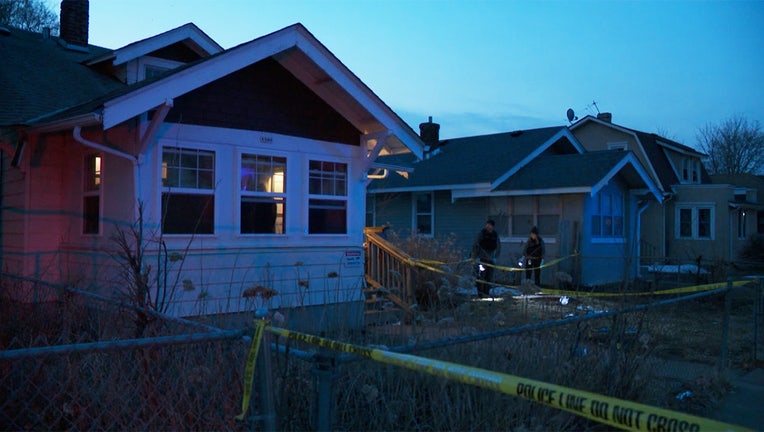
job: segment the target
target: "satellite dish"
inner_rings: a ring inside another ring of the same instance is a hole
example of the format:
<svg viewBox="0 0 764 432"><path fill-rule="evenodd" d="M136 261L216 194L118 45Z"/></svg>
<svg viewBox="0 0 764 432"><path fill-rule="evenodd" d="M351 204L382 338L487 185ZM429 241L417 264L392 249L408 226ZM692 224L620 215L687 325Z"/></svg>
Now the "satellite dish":
<svg viewBox="0 0 764 432"><path fill-rule="evenodd" d="M567 111L567 120L568 118L569 122L573 122L575 120L577 120L577 117L575 117L574 109L570 108Z"/></svg>

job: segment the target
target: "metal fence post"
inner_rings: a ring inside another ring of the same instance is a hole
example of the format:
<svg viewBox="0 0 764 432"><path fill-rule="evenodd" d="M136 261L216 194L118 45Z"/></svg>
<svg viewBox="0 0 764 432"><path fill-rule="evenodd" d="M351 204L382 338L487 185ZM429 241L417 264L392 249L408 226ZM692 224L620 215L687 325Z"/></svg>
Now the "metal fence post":
<svg viewBox="0 0 764 432"><path fill-rule="evenodd" d="M758 287L754 289L755 293L754 308L753 317L754 321L753 336L753 357L754 361L759 361L759 340L761 332L760 326L764 320L764 276L758 276Z"/></svg>
<svg viewBox="0 0 764 432"><path fill-rule="evenodd" d="M256 364L258 387L258 392L251 392L250 399L250 407L251 413L250 420L250 424L253 431L260 430L256 427L258 422L262 420L263 430L267 432L271 432L276 430L275 419L275 407L273 391L270 346L270 339L267 330L263 335L257 355ZM256 309L255 314L255 320L265 320L268 316L268 309ZM259 406L259 412L256 413L254 406ZM255 405L257 401L260 405ZM255 398L259 397L259 401Z"/></svg>
<svg viewBox="0 0 764 432"><path fill-rule="evenodd" d="M729 334L729 326L731 306L731 300L732 278L729 276L727 283L727 288L725 292L725 302L722 326L722 330L721 351L719 359L718 371L718 375L721 376L725 375L727 365Z"/></svg>
<svg viewBox="0 0 764 432"><path fill-rule="evenodd" d="M335 375L335 359L325 354L320 354L316 356L313 370L316 379L314 411L315 424L313 428L317 431L328 431L332 430L334 397L333 386Z"/></svg>

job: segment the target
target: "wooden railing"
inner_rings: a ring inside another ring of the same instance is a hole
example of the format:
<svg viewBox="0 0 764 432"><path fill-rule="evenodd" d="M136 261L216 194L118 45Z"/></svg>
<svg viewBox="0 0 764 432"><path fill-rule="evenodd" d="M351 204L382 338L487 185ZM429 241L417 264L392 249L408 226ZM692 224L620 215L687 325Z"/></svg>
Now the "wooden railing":
<svg viewBox="0 0 764 432"><path fill-rule="evenodd" d="M393 294L392 299L405 309L415 302L414 290L415 270L412 257L399 249L381 236L382 228L364 228L366 250L365 273L367 281L372 285L383 288Z"/></svg>

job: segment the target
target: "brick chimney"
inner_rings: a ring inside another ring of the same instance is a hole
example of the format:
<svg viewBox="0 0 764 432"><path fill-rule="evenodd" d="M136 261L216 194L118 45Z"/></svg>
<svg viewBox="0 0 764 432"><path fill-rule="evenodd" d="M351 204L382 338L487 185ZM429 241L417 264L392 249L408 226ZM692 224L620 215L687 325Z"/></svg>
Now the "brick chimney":
<svg viewBox="0 0 764 432"><path fill-rule="evenodd" d="M89 0L61 0L60 23L60 38L70 45L75 45L84 47L88 46L89 19Z"/></svg>
<svg viewBox="0 0 764 432"><path fill-rule="evenodd" d="M612 113L608 112L597 113L597 119L610 123L612 123Z"/></svg>
<svg viewBox="0 0 764 432"><path fill-rule="evenodd" d="M419 127L420 129L420 137L424 143L427 147L427 151L432 151L438 146L439 142L439 132L440 124L432 122L432 116L429 116L427 123L420 123Z"/></svg>

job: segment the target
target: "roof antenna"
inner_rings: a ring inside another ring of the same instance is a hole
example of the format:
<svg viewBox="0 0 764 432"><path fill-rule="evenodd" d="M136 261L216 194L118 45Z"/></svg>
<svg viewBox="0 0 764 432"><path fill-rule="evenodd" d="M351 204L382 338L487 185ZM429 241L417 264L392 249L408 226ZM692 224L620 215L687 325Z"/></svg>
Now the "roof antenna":
<svg viewBox="0 0 764 432"><path fill-rule="evenodd" d="M598 114L600 114L600 112L597 105L596 101L593 100L592 104L595 108L596 109Z"/></svg>

